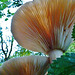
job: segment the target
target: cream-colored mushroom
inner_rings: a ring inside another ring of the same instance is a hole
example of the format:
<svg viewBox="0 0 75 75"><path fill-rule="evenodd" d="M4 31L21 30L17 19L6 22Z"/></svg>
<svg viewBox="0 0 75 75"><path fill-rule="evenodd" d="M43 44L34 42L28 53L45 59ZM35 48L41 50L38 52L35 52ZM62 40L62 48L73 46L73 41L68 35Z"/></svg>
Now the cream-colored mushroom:
<svg viewBox="0 0 75 75"><path fill-rule="evenodd" d="M11 30L15 39L16 39L19 44L25 48L26 48L33 51L42 52L50 56L48 57L34 56L30 56L18 58L11 59L5 62L0 68L0 74L3 75L43 75L46 71L49 65L52 61L52 60L56 59L56 58L61 56L67 49L72 41L71 34L73 26L73 25L75 22L75 0L34 0L34 1L27 3L23 5L19 8L13 17L12 22Z"/></svg>
<svg viewBox="0 0 75 75"><path fill-rule="evenodd" d="M0 71L0 75L44 75L48 68L49 68L49 62L50 64L49 59L48 57L40 56L26 56L24 57L14 58L7 61L1 66Z"/></svg>
<svg viewBox="0 0 75 75"><path fill-rule="evenodd" d="M68 49L69 46L72 41L71 34L73 26L73 25L75 22L75 0L35 0L30 2L29 2L21 6L21 7L15 14L12 20L12 23L11 30L15 39L16 39L19 44L25 48L26 48L33 51L42 52L46 54L50 55L51 58L54 59L56 58L51 57L51 53L54 53L56 57L58 57L64 52Z"/></svg>

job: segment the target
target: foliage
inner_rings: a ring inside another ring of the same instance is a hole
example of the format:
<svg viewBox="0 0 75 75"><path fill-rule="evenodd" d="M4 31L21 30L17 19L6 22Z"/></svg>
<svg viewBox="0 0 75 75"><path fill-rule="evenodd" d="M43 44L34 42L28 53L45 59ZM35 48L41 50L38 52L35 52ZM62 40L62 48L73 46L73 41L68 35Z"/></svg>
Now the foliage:
<svg viewBox="0 0 75 75"><path fill-rule="evenodd" d="M70 52L74 52L75 54L75 42L71 43L68 49L65 53Z"/></svg>
<svg viewBox="0 0 75 75"><path fill-rule="evenodd" d="M13 2L10 1L12 0L0 0L0 10L4 10L7 6L8 8L13 7L18 7L23 4L22 0L13 0Z"/></svg>
<svg viewBox="0 0 75 75"><path fill-rule="evenodd" d="M8 6L11 2L8 0L0 0L0 10L4 10L7 6L8 8Z"/></svg>
<svg viewBox="0 0 75 75"><path fill-rule="evenodd" d="M75 42L75 23L74 25L72 34L72 38L74 39Z"/></svg>
<svg viewBox="0 0 75 75"><path fill-rule="evenodd" d="M28 50L24 48L19 45L16 46L18 46L18 50L16 51L15 52L11 58L16 57L26 56L33 55L37 55L44 56L44 54L40 52L35 52Z"/></svg>
<svg viewBox="0 0 75 75"><path fill-rule="evenodd" d="M49 69L48 70L48 75L75 75L75 53L67 53L64 55L60 57L62 58L57 58L57 60L53 60L53 63L51 64Z"/></svg>
<svg viewBox="0 0 75 75"><path fill-rule="evenodd" d="M21 6L23 4L22 0L12 0L14 1L12 5L12 6L17 7Z"/></svg>
<svg viewBox="0 0 75 75"><path fill-rule="evenodd" d="M0 18L1 18L6 14L2 12L4 11L3 10L11 4L12 3L8 0L1 0L0 3Z"/></svg>
<svg viewBox="0 0 75 75"><path fill-rule="evenodd" d="M6 8L8 8L14 7L12 8L17 7L18 7L22 5L24 3L20 0L13 0L13 2L10 1L12 0L1 0L0 3L0 17L1 19L4 15L5 16L9 17L15 14L13 13L12 13L8 10L10 9L8 9L7 14L7 15L2 11ZM4 20L7 21L9 19L7 18Z"/></svg>
<svg viewBox="0 0 75 75"><path fill-rule="evenodd" d="M32 51L30 51L22 47L18 47L21 49L16 51L15 52L13 56L14 57L19 57L24 56L28 56L32 54Z"/></svg>
<svg viewBox="0 0 75 75"><path fill-rule="evenodd" d="M11 0L0 0L0 18L3 18L4 16L6 16L5 21L7 21L9 18L10 17L15 14L10 12L10 9L9 8L11 8L11 7L14 8L14 7L18 7L23 4L21 0L13 0L12 2ZM5 60L5 61L8 60L11 54L12 51L12 47L13 47L13 41L14 41L14 38L11 36L11 40L6 41L7 39L5 40L3 39L3 31L2 31L2 27L0 26L0 38L1 40L0 40L0 45L1 47L0 47L0 54L2 56L2 60L1 61L4 61ZM6 9L7 8L8 10L7 10L7 15L6 12L4 12L4 9ZM10 46L8 45L8 42L10 43ZM6 45L4 46L4 45ZM8 37L9 37L9 36ZM10 47L10 48L9 48ZM4 57L3 56L4 56ZM4 58L5 57L5 58ZM4 58L4 59L3 58Z"/></svg>

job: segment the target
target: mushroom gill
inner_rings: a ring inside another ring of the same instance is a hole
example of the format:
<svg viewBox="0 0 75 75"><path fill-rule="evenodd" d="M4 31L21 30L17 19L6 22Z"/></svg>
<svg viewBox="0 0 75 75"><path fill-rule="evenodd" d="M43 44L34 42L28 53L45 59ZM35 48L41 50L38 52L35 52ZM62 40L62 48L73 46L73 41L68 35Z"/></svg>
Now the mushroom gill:
<svg viewBox="0 0 75 75"><path fill-rule="evenodd" d="M46 54L51 55L51 53L55 54L55 57L56 56L60 55L67 50L67 49L72 41L71 34L73 26L73 25L75 22L75 0L36 0L29 2L21 6L17 11L13 17L12 22L11 30L15 39L16 39L19 44L25 48L33 51L42 52ZM55 58L54 56L53 60ZM56 54L54 53L58 53Z"/></svg>
<svg viewBox="0 0 75 75"><path fill-rule="evenodd" d="M45 73L49 67L49 63L50 63L48 59L48 57L40 56L26 56L24 57L14 58L7 61L0 67L0 75L44 75Z"/></svg>

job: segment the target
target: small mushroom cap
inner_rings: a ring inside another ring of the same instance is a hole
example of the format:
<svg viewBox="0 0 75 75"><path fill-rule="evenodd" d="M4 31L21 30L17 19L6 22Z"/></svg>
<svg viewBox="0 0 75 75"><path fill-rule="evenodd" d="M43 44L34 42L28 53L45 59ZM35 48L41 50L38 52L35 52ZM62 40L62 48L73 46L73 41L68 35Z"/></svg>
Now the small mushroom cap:
<svg viewBox="0 0 75 75"><path fill-rule="evenodd" d="M40 56L26 56L24 57L14 58L7 61L3 64L0 70L1 70L0 73L0 75L44 75L47 70L49 67L49 62L48 57Z"/></svg>
<svg viewBox="0 0 75 75"><path fill-rule="evenodd" d="M13 17L12 21L11 30L15 39L16 39L19 44L25 48L33 51L42 52L46 54L49 54L50 51L57 49L63 51L63 52L66 51L72 41L71 34L73 26L73 25L75 22L75 0L35 0L31 2L29 2L21 6L17 11Z"/></svg>

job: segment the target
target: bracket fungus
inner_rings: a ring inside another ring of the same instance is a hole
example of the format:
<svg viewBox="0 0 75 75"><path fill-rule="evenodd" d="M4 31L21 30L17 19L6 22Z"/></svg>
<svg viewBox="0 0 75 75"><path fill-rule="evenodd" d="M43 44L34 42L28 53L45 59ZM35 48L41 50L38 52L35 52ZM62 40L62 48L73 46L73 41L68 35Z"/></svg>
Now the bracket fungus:
<svg viewBox="0 0 75 75"><path fill-rule="evenodd" d="M29 56L27 60L26 59L25 57L25 60L28 61L32 62L31 63L31 64L26 62L27 65L26 69L24 70L31 74L27 74L27 75L44 75L40 73L42 72L41 71L43 72L42 68L46 69L45 68L43 64L47 63L45 64L48 66L52 61L52 60L56 59L56 58L61 56L67 49L72 41L71 34L73 26L75 22L75 0L35 0L30 2L29 2L21 6L17 11L13 17L11 25L11 30L15 39L16 39L19 44L25 48L33 51L42 52L48 55L50 57L46 57L42 58L38 56L38 59L34 58L31 57L33 56ZM36 70L37 69L40 68L40 70L37 74L37 70ZM30 73L30 71L28 71L28 69L32 71L33 73ZM30 66L28 65L33 66L32 68L28 67ZM39 63L35 61L39 60ZM42 67L38 67L39 64L39 66L43 66ZM34 73L34 71L36 71L35 74ZM18 63L18 62L19 61L15 62ZM48 63L46 62L47 60L48 62ZM16 64L17 66L19 65L17 64ZM37 68L35 69L35 67L37 67ZM8 65L8 62L7 63Z"/></svg>

